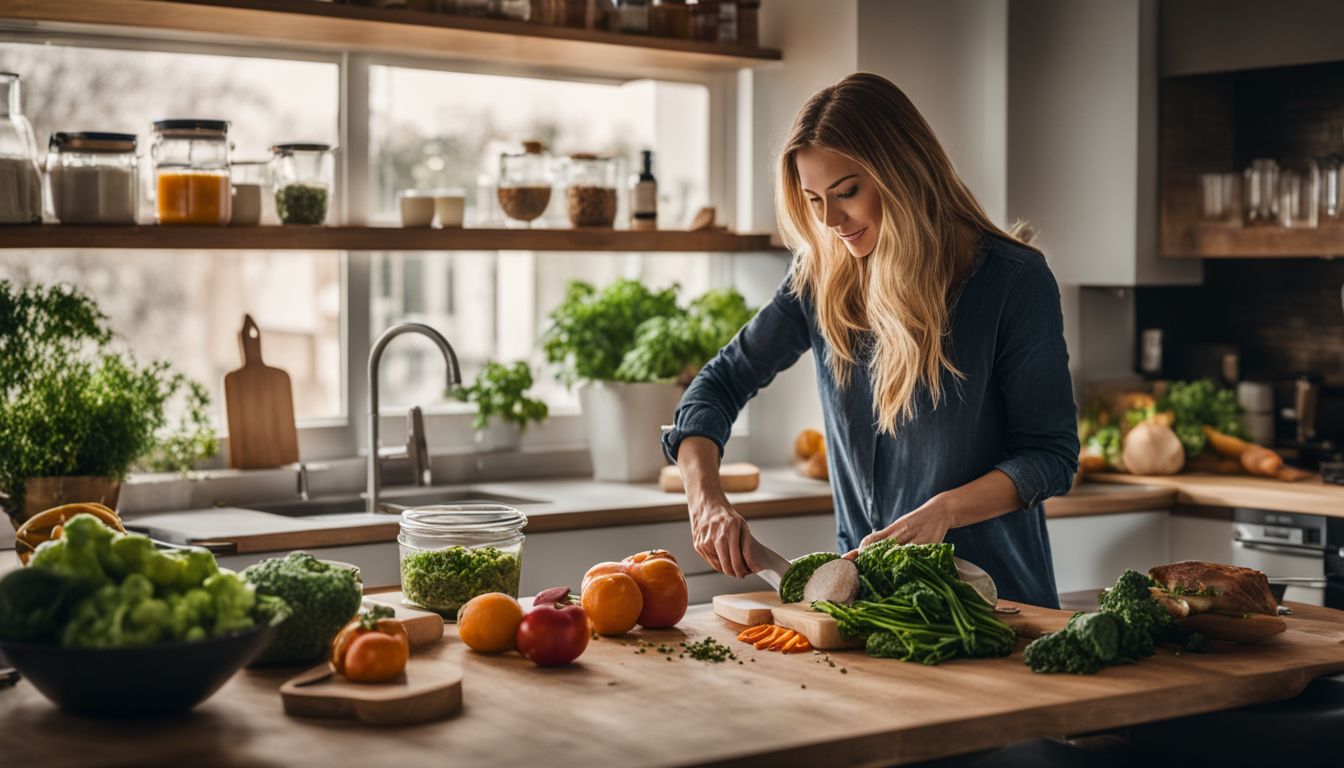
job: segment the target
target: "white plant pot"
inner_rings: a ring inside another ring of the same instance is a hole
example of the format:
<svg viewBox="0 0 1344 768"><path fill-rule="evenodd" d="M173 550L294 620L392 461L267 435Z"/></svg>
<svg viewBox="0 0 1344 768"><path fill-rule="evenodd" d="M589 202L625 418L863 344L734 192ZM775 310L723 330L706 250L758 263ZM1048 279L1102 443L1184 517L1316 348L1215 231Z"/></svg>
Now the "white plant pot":
<svg viewBox="0 0 1344 768"><path fill-rule="evenodd" d="M675 383L644 383L588 382L578 389L595 481L642 482L656 480L661 469L666 464L661 445L661 425L671 424L684 389Z"/></svg>
<svg viewBox="0 0 1344 768"><path fill-rule="evenodd" d="M491 419L485 428L475 431L475 449L479 452L491 452L514 451L518 450L521 442L521 430L516 424L498 419Z"/></svg>

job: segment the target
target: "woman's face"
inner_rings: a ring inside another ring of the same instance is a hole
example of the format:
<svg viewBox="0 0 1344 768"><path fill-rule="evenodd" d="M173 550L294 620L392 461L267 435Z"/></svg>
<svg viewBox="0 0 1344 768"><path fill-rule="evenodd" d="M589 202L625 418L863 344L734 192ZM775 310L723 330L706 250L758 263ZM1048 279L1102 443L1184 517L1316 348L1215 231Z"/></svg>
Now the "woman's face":
<svg viewBox="0 0 1344 768"><path fill-rule="evenodd" d="M841 240L852 255L861 258L871 254L875 247L882 216L880 196L871 179L857 163L839 154L821 148L809 147L795 153L795 164L804 195L817 218Z"/></svg>

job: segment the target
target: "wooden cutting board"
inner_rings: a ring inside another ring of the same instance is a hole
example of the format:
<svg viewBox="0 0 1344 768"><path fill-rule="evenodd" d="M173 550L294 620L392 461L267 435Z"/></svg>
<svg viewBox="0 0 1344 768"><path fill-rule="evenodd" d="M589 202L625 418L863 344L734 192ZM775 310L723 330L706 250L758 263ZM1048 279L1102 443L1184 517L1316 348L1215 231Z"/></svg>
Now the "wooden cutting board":
<svg viewBox="0 0 1344 768"><path fill-rule="evenodd" d="M269 468L298 462L299 454L290 377L284 370L265 365L262 358L260 331L250 314L245 316L239 339L242 367L225 374L224 387L229 436L229 461L232 468Z"/></svg>
<svg viewBox="0 0 1344 768"><path fill-rule="evenodd" d="M804 635L816 650L826 650L861 647L863 640L847 640L841 636L836 620L827 614L812 610L807 603L782 604L776 592L757 592L715 596L713 600L714 611L720 617L738 624L753 625L771 623L794 630ZM1066 612L1037 609L1013 614L1000 614L999 618L1015 630L1023 638L1032 639L1062 628L1071 614ZM1002 601L1000 605L1015 605Z"/></svg>
<svg viewBox="0 0 1344 768"><path fill-rule="evenodd" d="M749 463L730 463L721 465L719 470L722 490L731 493L743 493L757 490L760 483L760 467ZM677 465L667 465L660 470L659 484L662 491L673 493L685 493L684 481Z"/></svg>
<svg viewBox="0 0 1344 768"><path fill-rule="evenodd" d="M333 675L319 682L300 686L300 681L327 669L325 664L314 668L283 684L280 689L285 712L290 716L329 719L351 719L373 725L401 725L428 722L445 718L459 711L462 705L462 673L459 664L445 661L412 657L400 678L384 683L357 683L349 681L340 675Z"/></svg>
<svg viewBox="0 0 1344 768"><path fill-rule="evenodd" d="M401 592L396 592L364 597L363 605L366 608L373 604L389 606L394 610L396 619L401 621L407 633L410 646L414 649L436 644L442 639L444 631L444 621L438 614L417 609L401 604Z"/></svg>

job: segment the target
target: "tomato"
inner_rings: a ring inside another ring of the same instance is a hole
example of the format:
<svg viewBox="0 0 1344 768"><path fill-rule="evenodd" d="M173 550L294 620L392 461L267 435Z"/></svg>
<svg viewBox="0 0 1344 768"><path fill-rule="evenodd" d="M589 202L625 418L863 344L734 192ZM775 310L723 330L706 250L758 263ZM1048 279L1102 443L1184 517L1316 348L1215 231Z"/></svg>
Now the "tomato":
<svg viewBox="0 0 1344 768"><path fill-rule="evenodd" d="M397 638L405 647L408 657L410 647L408 635L403 624L398 620L386 617L381 607L368 611L362 612L344 626L332 641L330 663L337 673L344 673L346 660L351 643L357 638L370 633L380 633Z"/></svg>
<svg viewBox="0 0 1344 768"><path fill-rule="evenodd" d="M580 590L580 594L584 593L592 581L598 577L601 576L619 573L626 573L627 565L625 562L606 561L592 566L585 574L582 580Z"/></svg>
<svg viewBox="0 0 1344 768"><path fill-rule="evenodd" d="M684 615L688 606L688 588L683 574L675 558L665 550L654 550L633 555L625 559L626 572L638 585L643 596L643 606L638 622L643 627L651 629L673 627Z"/></svg>
<svg viewBox="0 0 1344 768"><path fill-rule="evenodd" d="M571 605L558 608L550 605L536 607L524 617L518 629L516 641L517 648L524 657L541 666L557 666L570 663L584 652L589 641L590 632L587 614L581 606Z"/></svg>
<svg viewBox="0 0 1344 768"><path fill-rule="evenodd" d="M403 672L409 659L409 648L403 638L375 631L371 631L360 635L350 642L344 661L344 673L346 678L355 682L384 682L395 678Z"/></svg>

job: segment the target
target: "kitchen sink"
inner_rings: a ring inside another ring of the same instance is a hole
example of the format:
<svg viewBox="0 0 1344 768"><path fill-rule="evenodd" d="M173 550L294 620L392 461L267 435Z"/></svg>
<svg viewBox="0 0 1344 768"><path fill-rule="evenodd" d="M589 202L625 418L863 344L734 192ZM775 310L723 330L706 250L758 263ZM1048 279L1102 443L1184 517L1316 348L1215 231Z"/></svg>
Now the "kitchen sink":
<svg viewBox="0 0 1344 768"><path fill-rule="evenodd" d="M432 488L416 488L400 490L385 490L380 496L380 507L383 512L398 513L408 508L438 504L501 504L513 506L543 503L542 500L499 494L468 488L460 488L436 490ZM310 517L322 515L334 515L365 512L366 504L364 493L355 495L315 497L307 500L246 505L246 509L293 517Z"/></svg>

